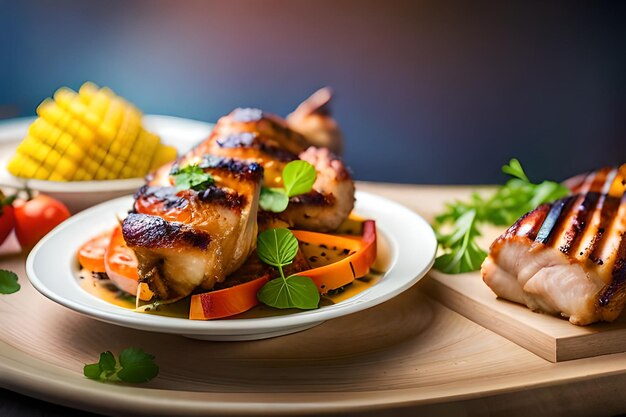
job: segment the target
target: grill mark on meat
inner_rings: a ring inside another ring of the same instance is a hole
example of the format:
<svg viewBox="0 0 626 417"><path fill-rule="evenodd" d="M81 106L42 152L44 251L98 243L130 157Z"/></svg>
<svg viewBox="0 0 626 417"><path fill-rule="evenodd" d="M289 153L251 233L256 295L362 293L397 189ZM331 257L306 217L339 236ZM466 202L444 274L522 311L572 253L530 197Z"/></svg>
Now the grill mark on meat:
<svg viewBox="0 0 626 417"><path fill-rule="evenodd" d="M321 206L332 206L335 200L333 194L324 194L314 190L311 192L293 197L290 198L290 204L296 205L300 205Z"/></svg>
<svg viewBox="0 0 626 417"><path fill-rule="evenodd" d="M614 300L616 295L621 292L624 291L626 282L626 240L624 234L622 234L619 247L615 255L616 257L612 273L612 278L611 282L599 298L598 302L601 307L606 307Z"/></svg>
<svg viewBox="0 0 626 417"><path fill-rule="evenodd" d="M556 235L555 230L561 224L563 219L567 213L569 206L575 198L573 197L568 197L553 203L536 237L535 241L539 242L543 244L550 245L550 239Z"/></svg>
<svg viewBox="0 0 626 417"><path fill-rule="evenodd" d="M181 223L173 222L168 222L161 217L143 214L130 213L122 223L122 229L124 238L127 244L132 247L140 247L152 249L161 248L178 248L183 247L196 248L202 250L206 250L211 242L211 238L209 234L203 231L194 229Z"/></svg>
<svg viewBox="0 0 626 417"><path fill-rule="evenodd" d="M231 134L221 138L216 139L217 145L221 148L227 149L231 148L253 149L261 152L273 159L282 162L290 162L298 159L298 155L271 143L272 139L263 136L252 132L243 132L241 133Z"/></svg>
<svg viewBox="0 0 626 417"><path fill-rule="evenodd" d="M599 195L597 192L591 192L581 197L583 201L578 205L573 205L573 209L577 210L570 222L569 228L566 232L564 242L559 249L564 253L570 255L572 248L577 249L580 242L597 206Z"/></svg>
<svg viewBox="0 0 626 417"><path fill-rule="evenodd" d="M592 242L591 248L589 250L590 254L589 259L593 262L599 265L603 265L602 253L607 242L606 236L608 231L612 224L620 205L620 199L609 196L603 196L603 202L600 217L600 222L597 233Z"/></svg>

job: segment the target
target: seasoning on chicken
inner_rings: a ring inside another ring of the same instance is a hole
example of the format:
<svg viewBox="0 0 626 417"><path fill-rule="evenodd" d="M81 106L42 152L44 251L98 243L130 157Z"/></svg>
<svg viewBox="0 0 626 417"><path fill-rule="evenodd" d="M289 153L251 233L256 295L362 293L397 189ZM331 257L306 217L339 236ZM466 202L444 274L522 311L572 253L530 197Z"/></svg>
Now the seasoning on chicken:
<svg viewBox="0 0 626 417"><path fill-rule="evenodd" d="M527 306L533 310L568 317L572 324L585 325L599 321L614 321L626 305L626 199L623 171L616 169L604 169L590 175L576 185L575 189L586 191L552 203L542 205L522 217L491 245L489 256L482 265L482 275L485 282L498 296Z"/></svg>
<svg viewBox="0 0 626 417"><path fill-rule="evenodd" d="M137 192L134 210L123 222L122 229L126 242L136 253L139 263L138 267L141 282L146 282L158 299L164 302L175 301L188 295L198 287L208 290L242 265L255 248L257 233L257 210L263 170L259 164L205 156L198 161L198 166L211 175L214 183L200 192L192 189L176 190L172 177L161 174L156 176Z"/></svg>

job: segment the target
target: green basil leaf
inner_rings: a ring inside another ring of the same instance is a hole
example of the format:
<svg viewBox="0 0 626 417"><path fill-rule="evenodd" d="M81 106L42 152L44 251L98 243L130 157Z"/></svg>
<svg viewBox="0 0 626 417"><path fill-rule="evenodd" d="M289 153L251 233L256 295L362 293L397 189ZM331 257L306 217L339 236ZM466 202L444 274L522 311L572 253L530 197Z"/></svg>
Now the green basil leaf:
<svg viewBox="0 0 626 417"><path fill-rule="evenodd" d="M260 193L259 206L264 210L274 212L276 213L284 211L287 207L289 202L289 198L283 189L279 188L272 188L262 187Z"/></svg>
<svg viewBox="0 0 626 417"><path fill-rule="evenodd" d="M320 297L317 287L311 279L307 277L297 276L291 276L285 279L281 278L273 279L264 285L258 293L257 296L260 301L269 306L281 309L291 308L306 309L313 309L318 308Z"/></svg>
<svg viewBox="0 0 626 417"><path fill-rule="evenodd" d="M138 348L127 348L120 353L119 360L121 368L117 375L119 379L125 382L137 383L146 382L152 379L158 375L159 369L154 361L155 357Z"/></svg>
<svg viewBox="0 0 626 417"><path fill-rule="evenodd" d="M257 238L257 254L262 261L269 265L280 267L290 264L297 254L299 247L298 241L292 233L287 228L274 228L262 232Z"/></svg>
<svg viewBox="0 0 626 417"><path fill-rule="evenodd" d="M174 178L176 188L179 190L192 189L196 191L204 191L211 185L215 183L212 177L209 173L205 173L203 169L196 165L187 165L189 166L172 171L171 174Z"/></svg>
<svg viewBox="0 0 626 417"><path fill-rule="evenodd" d="M99 364L101 371L114 371L116 367L116 360L114 356L110 351L106 351L106 352L101 353L100 357Z"/></svg>
<svg viewBox="0 0 626 417"><path fill-rule="evenodd" d="M102 372L101 368L99 363L96 363L92 364L88 364L84 366L83 370L84 376L90 379L95 380L101 380L100 376Z"/></svg>
<svg viewBox="0 0 626 417"><path fill-rule="evenodd" d="M6 270L0 270L0 294L11 294L17 292L21 287L18 281L18 276L14 272Z"/></svg>
<svg viewBox="0 0 626 417"><path fill-rule="evenodd" d="M302 160L297 160L288 163L284 168L282 174L285 191L288 197L292 197L310 192L316 179L316 171L314 165Z"/></svg>

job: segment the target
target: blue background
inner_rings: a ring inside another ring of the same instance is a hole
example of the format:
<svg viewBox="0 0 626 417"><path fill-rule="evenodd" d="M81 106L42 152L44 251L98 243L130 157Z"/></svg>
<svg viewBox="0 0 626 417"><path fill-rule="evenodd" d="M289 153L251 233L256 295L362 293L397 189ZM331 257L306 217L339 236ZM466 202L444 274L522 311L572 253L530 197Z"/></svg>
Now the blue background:
<svg viewBox="0 0 626 417"><path fill-rule="evenodd" d="M334 110L347 138L347 160L358 179L418 183L501 183L500 166L514 155L522 161L532 179L562 179L577 172L626 161L626 2L584 2L552 1L538 2L426 1L290 1L286 0L232 1L0 1L0 118L34 114L37 103L63 85L75 88L88 79L110 87L139 106L146 113L160 113L211 121L239 106L256 106L284 116L316 88L329 84L336 92Z"/></svg>

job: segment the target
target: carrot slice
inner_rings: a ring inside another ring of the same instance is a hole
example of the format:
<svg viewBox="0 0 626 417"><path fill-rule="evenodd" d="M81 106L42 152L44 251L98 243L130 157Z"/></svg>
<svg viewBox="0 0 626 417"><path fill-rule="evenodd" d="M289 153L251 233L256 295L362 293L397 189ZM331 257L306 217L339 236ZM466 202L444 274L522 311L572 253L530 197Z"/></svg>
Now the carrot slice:
<svg viewBox="0 0 626 417"><path fill-rule="evenodd" d="M363 235L359 240L352 237L334 235L305 231L293 231L294 236L300 241L312 244L344 247L354 253L339 261L334 263L294 274L311 278L315 283L322 294L350 283L355 279L366 275L369 271L370 266L375 262L377 252L375 220L366 220L363 224Z"/></svg>
<svg viewBox="0 0 626 417"><path fill-rule="evenodd" d="M244 312L259 304L257 297L257 293L269 280L269 274L242 284L220 290L194 295L191 298L189 319L196 320L202 320L224 318Z"/></svg>

